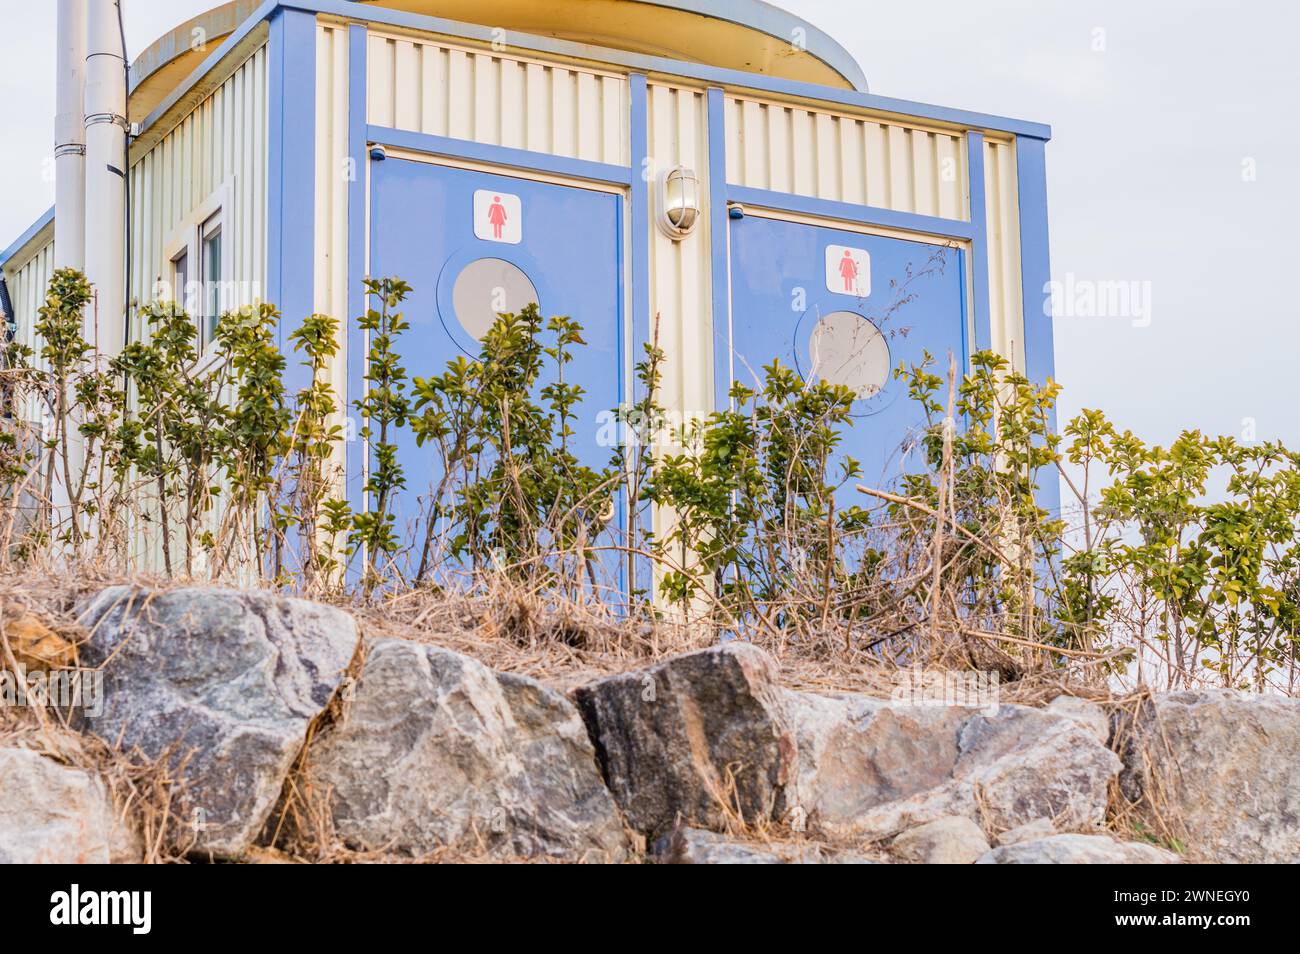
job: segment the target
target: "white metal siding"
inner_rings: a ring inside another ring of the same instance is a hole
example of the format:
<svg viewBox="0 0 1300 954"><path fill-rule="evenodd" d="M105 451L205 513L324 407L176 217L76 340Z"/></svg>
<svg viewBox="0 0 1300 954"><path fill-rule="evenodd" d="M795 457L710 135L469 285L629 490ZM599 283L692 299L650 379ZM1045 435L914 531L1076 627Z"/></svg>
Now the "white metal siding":
<svg viewBox="0 0 1300 954"><path fill-rule="evenodd" d="M42 344L35 333L34 326L39 319L39 310L44 303L48 284L53 272L54 245L52 240L34 253L30 259L17 269L10 272L7 280L16 324L16 340L34 350L37 355L32 359L37 367L43 368L47 365L39 355ZM35 397L28 395L26 418L31 421L39 420L41 413L41 405Z"/></svg>
<svg viewBox="0 0 1300 954"><path fill-rule="evenodd" d="M1016 369L1023 371L1025 367L1017 170L1014 143L986 139L984 149L991 346L995 351L1007 357Z"/></svg>
<svg viewBox="0 0 1300 954"><path fill-rule="evenodd" d="M707 416L713 408L713 348L728 348L725 316L716 328L712 314L710 249L713 241L727 242L726 235L711 236L709 216L705 215L694 233L681 242L670 239L656 226L658 196L657 179L648 188L650 268L650 327L647 340L654 334L654 322L658 317L658 341L665 354L659 403L667 411L670 424ZM707 96L701 90L650 83L647 89L647 146L654 174L680 164L694 170L700 180L704 210L710 208ZM671 531L675 517L670 509L655 508L654 530L661 539ZM656 568L656 590L662 569ZM674 434L660 434L661 438L671 440Z"/></svg>
<svg viewBox="0 0 1300 954"><path fill-rule="evenodd" d="M628 84L622 76L452 47L433 42L371 33L368 48L368 119L371 124L612 164L628 163Z"/></svg>
<svg viewBox="0 0 1300 954"><path fill-rule="evenodd" d="M227 182L232 186L232 207L223 208L224 249L233 290L232 308L263 298L266 278L267 178L267 48L262 47L148 152L131 166L131 295L136 303L148 300L158 279L167 277L164 244L186 218ZM136 336L140 332L137 321L133 326Z"/></svg>
<svg viewBox="0 0 1300 954"><path fill-rule="evenodd" d="M38 319L38 310L44 303L47 286L53 271L53 240L42 247L24 264L10 275L8 283L17 325L17 340L30 347L40 350L32 327Z"/></svg>
<svg viewBox="0 0 1300 954"><path fill-rule="evenodd" d="M727 177L731 184L965 221L968 217L965 141L961 134L917 128L814 109L730 96L726 103Z"/></svg>
<svg viewBox="0 0 1300 954"><path fill-rule="evenodd" d="M236 308L265 298L267 251L268 110L268 57L265 45L255 52L131 167L131 298L137 304L154 297L158 280L170 280L167 243L183 225L188 229L215 193L228 188L221 210L226 279L230 282L226 307ZM163 566L161 536L154 521L140 524L134 536L133 558L139 568L159 570ZM139 339L144 331L138 313L132 320L132 336ZM146 494L141 506L147 514L157 506ZM220 520L220 507L210 515L210 529ZM180 553L180 538L173 541L173 557Z"/></svg>
<svg viewBox="0 0 1300 954"><path fill-rule="evenodd" d="M339 322L337 357L331 367L331 382L339 408L337 424L346 416L348 354L347 349L347 329L356 316L348 314L348 211L349 187L356 177L365 175L365 156L349 156L349 31L346 26L322 23L318 26L316 77L316 210L313 308L315 312L332 316ZM334 464L342 468L345 458L344 447L336 444ZM356 228L364 228L364 223L357 223Z"/></svg>
<svg viewBox="0 0 1300 954"><path fill-rule="evenodd" d="M656 225L657 182L649 190L650 216L651 321L659 315L659 341L666 354L661 402L668 409L686 415L705 415L713 408L712 381L712 359L715 337L711 319L711 277L709 220L706 214L696 233L679 242L668 238ZM707 104L705 93L692 89L648 84L648 150L655 174L679 164L693 169L700 178L705 210L709 207ZM723 337L715 343L726 348L726 327L717 330ZM726 243L725 234L716 239Z"/></svg>

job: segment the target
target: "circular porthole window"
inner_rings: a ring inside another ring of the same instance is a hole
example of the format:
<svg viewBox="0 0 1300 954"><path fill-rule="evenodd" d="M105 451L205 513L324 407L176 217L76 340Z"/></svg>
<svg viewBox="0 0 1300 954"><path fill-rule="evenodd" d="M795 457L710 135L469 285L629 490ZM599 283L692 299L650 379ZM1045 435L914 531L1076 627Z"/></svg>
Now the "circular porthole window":
<svg viewBox="0 0 1300 954"><path fill-rule="evenodd" d="M481 258L468 263L455 278L452 294L452 303L456 318L462 327L477 341L481 341L500 313L517 313L530 303L539 303L538 295L531 281L521 269L512 263L496 258Z"/></svg>
<svg viewBox="0 0 1300 954"><path fill-rule="evenodd" d="M854 312L838 311L823 316L813 328L809 342L812 375L833 384L847 385L863 401L881 392L888 380L890 371L890 353L887 339L872 322Z"/></svg>

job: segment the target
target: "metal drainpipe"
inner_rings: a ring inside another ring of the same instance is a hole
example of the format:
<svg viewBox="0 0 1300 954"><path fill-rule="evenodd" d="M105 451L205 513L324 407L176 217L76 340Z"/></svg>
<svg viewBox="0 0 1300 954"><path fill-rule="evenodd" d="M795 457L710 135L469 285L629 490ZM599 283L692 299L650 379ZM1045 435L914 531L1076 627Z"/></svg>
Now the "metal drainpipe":
<svg viewBox="0 0 1300 954"><path fill-rule="evenodd" d="M85 167L84 76L87 40L87 0L58 0L57 23L55 149L56 220L53 267L85 269Z"/></svg>
<svg viewBox="0 0 1300 954"><path fill-rule="evenodd" d="M88 340L96 342L101 356L115 357L123 348L125 329L125 183L124 154L127 131L125 67L118 16L118 0L89 0L88 33L85 78L86 194L85 234L86 238L86 274L95 287L96 299L89 315Z"/></svg>

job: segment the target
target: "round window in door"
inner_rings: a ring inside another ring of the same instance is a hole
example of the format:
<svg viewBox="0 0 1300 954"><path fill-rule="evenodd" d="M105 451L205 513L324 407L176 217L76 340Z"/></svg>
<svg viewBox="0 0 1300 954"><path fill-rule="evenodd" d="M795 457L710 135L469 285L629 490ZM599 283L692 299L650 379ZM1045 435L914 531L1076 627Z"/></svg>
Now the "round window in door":
<svg viewBox="0 0 1300 954"><path fill-rule="evenodd" d="M457 321L474 340L481 341L501 313L516 314L529 304L540 304L538 295L532 281L517 265L499 258L486 257L472 260L460 270L454 281L452 296L453 307Z"/></svg>
<svg viewBox="0 0 1300 954"><path fill-rule="evenodd" d="M867 400L880 393L889 379L891 369L889 344L879 328L867 318L849 311L836 311L821 318L814 326L808 344L811 376L832 384L843 385L851 389L859 400Z"/></svg>

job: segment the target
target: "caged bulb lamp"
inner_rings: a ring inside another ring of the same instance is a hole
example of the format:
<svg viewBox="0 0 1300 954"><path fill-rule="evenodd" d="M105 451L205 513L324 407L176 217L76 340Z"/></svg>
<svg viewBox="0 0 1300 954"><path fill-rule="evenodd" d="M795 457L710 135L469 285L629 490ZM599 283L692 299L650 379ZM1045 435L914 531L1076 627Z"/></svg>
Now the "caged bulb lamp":
<svg viewBox="0 0 1300 954"><path fill-rule="evenodd" d="M675 166L661 174L659 180L660 211L659 224L662 231L674 240L681 240L691 233L699 222L701 208L699 179L694 171L682 166Z"/></svg>

